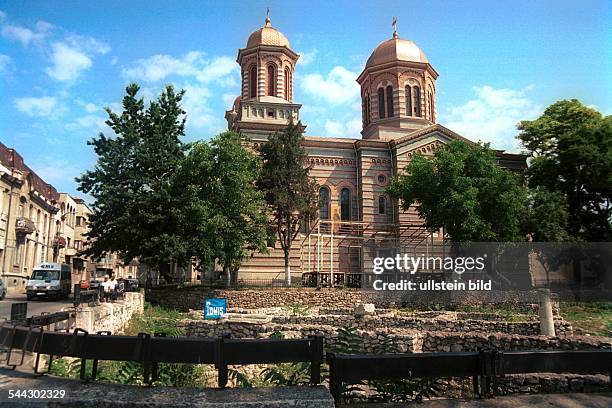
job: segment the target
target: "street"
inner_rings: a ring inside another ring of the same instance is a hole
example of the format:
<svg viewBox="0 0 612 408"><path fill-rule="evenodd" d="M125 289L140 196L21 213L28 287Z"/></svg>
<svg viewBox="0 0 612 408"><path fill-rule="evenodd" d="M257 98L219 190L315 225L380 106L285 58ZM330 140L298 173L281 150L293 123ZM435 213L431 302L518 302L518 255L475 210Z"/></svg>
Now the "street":
<svg viewBox="0 0 612 408"><path fill-rule="evenodd" d="M28 302L28 317L41 314L43 312L54 312L59 311L64 307L72 306L72 295L68 299L52 300L48 300L44 299L27 301L26 294L7 294L4 300L0 300L0 320L10 318L11 304L21 302Z"/></svg>

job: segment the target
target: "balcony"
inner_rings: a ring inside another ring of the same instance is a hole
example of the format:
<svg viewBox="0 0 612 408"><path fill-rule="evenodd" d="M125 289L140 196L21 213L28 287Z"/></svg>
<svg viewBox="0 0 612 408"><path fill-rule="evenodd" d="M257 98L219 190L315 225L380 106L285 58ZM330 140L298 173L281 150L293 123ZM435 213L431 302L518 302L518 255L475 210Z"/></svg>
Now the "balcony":
<svg viewBox="0 0 612 408"><path fill-rule="evenodd" d="M35 225L33 221L25 217L18 217L16 220L15 230L16 228L16 234L25 235L33 233L35 230Z"/></svg>
<svg viewBox="0 0 612 408"><path fill-rule="evenodd" d="M55 240L54 238L53 246L56 248L65 248L66 246L66 240L64 237L60 236L56 236Z"/></svg>

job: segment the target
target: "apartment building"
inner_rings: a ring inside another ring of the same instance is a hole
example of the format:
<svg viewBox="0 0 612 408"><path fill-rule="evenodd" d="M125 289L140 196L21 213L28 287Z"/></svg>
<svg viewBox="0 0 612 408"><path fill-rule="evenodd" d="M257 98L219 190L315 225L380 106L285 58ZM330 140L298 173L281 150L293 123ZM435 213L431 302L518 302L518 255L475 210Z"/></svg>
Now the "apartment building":
<svg viewBox="0 0 612 408"><path fill-rule="evenodd" d="M56 189L41 178L30 168L26 165L22 157L14 150L0 143L0 264L2 277L9 293L22 292L35 264L47 261L53 261L53 248L56 231L55 226L55 220L59 210L58 202L60 196Z"/></svg>

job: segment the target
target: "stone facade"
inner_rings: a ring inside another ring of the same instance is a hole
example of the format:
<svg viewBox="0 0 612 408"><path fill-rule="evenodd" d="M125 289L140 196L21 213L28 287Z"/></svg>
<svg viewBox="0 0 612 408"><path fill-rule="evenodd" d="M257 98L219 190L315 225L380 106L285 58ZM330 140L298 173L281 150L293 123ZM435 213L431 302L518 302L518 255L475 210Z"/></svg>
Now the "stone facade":
<svg viewBox="0 0 612 408"><path fill-rule="evenodd" d="M454 140L471 141L436 122L436 81L438 74L423 52L414 42L402 39L395 30L392 38L383 42L373 51L362 72L356 79L361 88L363 130L360 138L305 136L304 145L307 152L311 175L320 185L321 209L312 229L303 231L294 242L291 264L293 280L307 279L314 274L328 278L326 284L358 285L362 271L371 268L371 259L386 250L402 253L421 253L434 242L441 242L444 231L427 231L414 208L403 212L398 201L389 197L385 190L391 178L399 174L416 154L431 156L438 149ZM293 101L293 76L299 56L292 50L288 39L272 25L268 16L264 26L250 35L245 48L239 49L237 58L242 74L241 92L225 115L230 130L241 132L249 137L256 148L265 143L270 135L282 129L291 121L298 122L300 105ZM283 276L284 260L280 248L277 244L268 254L256 254L244 262L239 271L242 279L278 279ZM501 166L517 171L526 168L525 156L496 151L498 161Z"/></svg>

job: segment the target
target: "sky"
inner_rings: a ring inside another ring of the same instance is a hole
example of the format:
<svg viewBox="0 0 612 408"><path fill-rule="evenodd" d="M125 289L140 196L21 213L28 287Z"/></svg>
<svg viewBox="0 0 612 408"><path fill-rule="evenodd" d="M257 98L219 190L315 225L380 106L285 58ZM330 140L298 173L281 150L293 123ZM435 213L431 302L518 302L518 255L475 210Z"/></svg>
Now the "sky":
<svg viewBox="0 0 612 408"><path fill-rule="evenodd" d="M126 84L137 81L146 100L154 98L167 83L187 91L183 101L187 116L187 141L208 139L227 129L224 114L240 91L239 67L236 62L237 50L244 47L249 34L263 26L266 7L270 7L271 24L287 36L293 50L300 54L294 78L294 102L301 103L301 120L307 127L306 135L359 138L361 129L359 88L355 80L375 47L392 36L391 18L397 16L399 37L415 41L437 71L437 104L438 122L474 141L490 142L492 147L518 152L516 124L521 120L536 119L546 107L557 100L575 98L607 115L612 114L612 2L608 0L563 1L553 0L493 2L489 0L399 1L228 1L38 1L0 0L0 141L18 151L33 170L58 189L80 197L74 178L95 164L96 156L86 142L101 131L109 135L104 106L118 112Z"/></svg>

